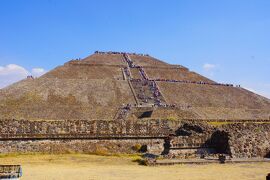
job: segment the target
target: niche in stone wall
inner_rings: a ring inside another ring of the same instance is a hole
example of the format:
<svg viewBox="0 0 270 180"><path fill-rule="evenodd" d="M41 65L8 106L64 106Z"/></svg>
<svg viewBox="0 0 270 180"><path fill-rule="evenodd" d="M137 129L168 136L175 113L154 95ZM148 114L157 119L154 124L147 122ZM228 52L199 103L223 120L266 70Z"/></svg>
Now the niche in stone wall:
<svg viewBox="0 0 270 180"><path fill-rule="evenodd" d="M218 130L214 132L211 136L211 137L208 142L211 147L215 149L216 153L225 154L230 154L229 137L229 133L224 131L223 131Z"/></svg>
<svg viewBox="0 0 270 180"><path fill-rule="evenodd" d="M269 151L265 156L265 158L270 158L270 149Z"/></svg>

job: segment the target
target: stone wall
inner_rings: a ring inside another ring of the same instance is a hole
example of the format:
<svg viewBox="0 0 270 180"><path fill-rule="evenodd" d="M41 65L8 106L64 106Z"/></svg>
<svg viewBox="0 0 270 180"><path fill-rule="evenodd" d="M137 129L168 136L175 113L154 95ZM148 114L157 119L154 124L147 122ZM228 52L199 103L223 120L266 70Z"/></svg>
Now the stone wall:
<svg viewBox="0 0 270 180"><path fill-rule="evenodd" d="M157 154L161 154L163 150L164 138L169 136L169 134L174 133L181 123L180 121L153 120L129 121L121 120L114 121L92 120L76 120L54 121L39 121L17 120L2 120L0 123L0 153L8 153L19 152L23 153L28 152L35 152L60 153L70 152L93 153L133 153L138 151L138 147L143 146L147 147L148 152Z"/></svg>
<svg viewBox="0 0 270 180"><path fill-rule="evenodd" d="M136 137L136 138L143 137L167 137L169 134L174 132L174 129L178 127L181 122L179 121L153 120L130 121L120 120L114 121L92 120L77 120L55 121L39 121L17 120L2 120L0 123L0 139L37 139L64 138L117 138Z"/></svg>
<svg viewBox="0 0 270 180"><path fill-rule="evenodd" d="M133 153L138 151L138 147L143 145L147 146L148 151L157 154L173 152L181 156L185 151L189 153L192 152L197 153L200 151L207 151L210 153L219 153L228 154L234 157L241 158L264 157L270 157L270 123L233 123L215 127L203 122L186 121L150 120L124 121L80 120L52 121L6 120L0 121L0 153L25 152L50 152L55 153L59 152L104 153Z"/></svg>
<svg viewBox="0 0 270 180"><path fill-rule="evenodd" d="M189 157L199 156L202 154L227 154L235 158L245 158L266 157L270 157L270 123L237 123L227 124L220 126L215 127L208 125L204 123L199 123L191 122L181 124L175 133L175 136L171 138L167 153L176 156L180 157L184 157L191 156Z"/></svg>
<svg viewBox="0 0 270 180"><path fill-rule="evenodd" d="M216 128L205 123L192 122L186 121L187 122L183 122L175 132L175 135L170 137L171 138L166 139L166 143L170 139L169 145L165 146L165 149L168 148L169 150L164 150L164 155L167 155L166 154L171 157L184 158L192 158L199 157L203 154L208 154L215 153L215 151L213 151L211 139L211 135L216 131Z"/></svg>
<svg viewBox="0 0 270 180"><path fill-rule="evenodd" d="M118 139L110 140L102 140L78 139L74 140L71 139L67 140L16 140L0 141L0 153L27 153L31 152L46 153L94 153L102 155L104 154L125 153L138 153L139 150L138 147L145 146L147 147L147 151L151 153L160 154L163 148L163 139L126 139L116 140Z"/></svg>
<svg viewBox="0 0 270 180"><path fill-rule="evenodd" d="M268 123L238 123L236 124L231 124L222 126L220 129L223 130L229 134L229 141L228 141L230 148L231 155L234 157L242 158L263 157L269 157L270 147L270 124Z"/></svg>

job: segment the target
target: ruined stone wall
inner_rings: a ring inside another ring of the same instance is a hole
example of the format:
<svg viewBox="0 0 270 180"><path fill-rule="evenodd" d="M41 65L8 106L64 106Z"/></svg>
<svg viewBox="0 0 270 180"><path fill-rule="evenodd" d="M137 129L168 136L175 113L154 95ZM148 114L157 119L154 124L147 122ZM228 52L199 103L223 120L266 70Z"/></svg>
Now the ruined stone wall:
<svg viewBox="0 0 270 180"><path fill-rule="evenodd" d="M173 139L171 143L173 148L179 148L192 147L196 147L209 146L208 140L212 137L211 136L216 129L212 126L205 123L200 123L184 121L175 132L175 136L176 135Z"/></svg>
<svg viewBox="0 0 270 180"><path fill-rule="evenodd" d="M208 125L204 123L196 123L192 122L182 124L177 130L175 134L176 136L172 138L170 148L170 153L180 157L191 152L199 154L202 150L209 153L215 153L228 154L235 158L245 158L266 157L270 158L270 124L266 122L264 123L237 123L227 124L220 126L215 127Z"/></svg>
<svg viewBox="0 0 270 180"><path fill-rule="evenodd" d="M261 157L270 157L270 124L268 123L238 123L236 124L231 124L222 126L220 129L225 131L228 132L229 136L229 143L231 155L234 157L242 158Z"/></svg>
<svg viewBox="0 0 270 180"><path fill-rule="evenodd" d="M2 120L0 123L0 153L25 152L48 152L55 153L59 152L104 153L133 153L138 150L131 148L146 145L149 152L160 154L164 151L166 144L166 138L173 136L170 147L168 149L180 154L187 149L194 150L195 153L206 148L210 148L216 150L212 152L229 154L233 157L243 158L260 157L270 157L270 123L233 123L215 127L203 122L187 121L149 120L124 121L80 120L50 121L7 120Z"/></svg>
<svg viewBox="0 0 270 180"><path fill-rule="evenodd" d="M169 138L164 141L168 143L168 139L171 139L170 140L169 144L165 144L168 146L164 146L164 150L163 154L170 157L183 158L192 158L201 157L201 154L210 154L215 153L212 146L211 141L211 136L216 130L217 129L210 125L209 124L200 122L200 123L193 121L194 122L184 121L175 132L175 136Z"/></svg>
<svg viewBox="0 0 270 180"><path fill-rule="evenodd" d="M105 154L118 153L134 153L138 151L135 147L142 146L146 146L149 153L150 152L160 154L163 149L163 138L168 136L177 127L180 122L172 122L161 120L139 121L107 121L97 120L93 121L83 120L51 121L39 121L17 120L4 120L0 122L0 153L7 153L20 152L18 153L33 152L60 153L70 152L91 153Z"/></svg>
<svg viewBox="0 0 270 180"><path fill-rule="evenodd" d="M0 139L39 139L62 138L103 138L114 138L137 137L135 138L144 137L167 137L169 134L174 132L174 129L178 127L180 123L179 121L153 120L142 120L136 121L128 120L130 121L122 120L111 121L99 120L76 120L54 121L39 121L17 120L2 120L0 123Z"/></svg>
<svg viewBox="0 0 270 180"><path fill-rule="evenodd" d="M138 153L139 149L136 149L137 147L146 146L148 152L158 154L162 153L163 147L163 139L123 139L119 140L115 139L111 140L84 139L54 140L18 140L0 141L0 153L27 153L31 152L44 153L94 153L102 155L108 154L123 153Z"/></svg>

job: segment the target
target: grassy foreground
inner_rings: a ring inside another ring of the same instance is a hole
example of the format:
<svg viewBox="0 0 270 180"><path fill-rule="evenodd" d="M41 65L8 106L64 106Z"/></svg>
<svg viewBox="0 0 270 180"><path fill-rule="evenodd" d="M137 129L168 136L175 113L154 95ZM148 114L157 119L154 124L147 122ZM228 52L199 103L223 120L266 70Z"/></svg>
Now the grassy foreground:
<svg viewBox="0 0 270 180"><path fill-rule="evenodd" d="M117 155L119 156L102 156L79 154L50 155L42 154L31 154L29 155L20 155L0 156L0 164L21 164L23 168L23 175L22 180L30 180L34 179L45 180L78 180L82 179L89 180L102 180L106 179L119 180L135 179L170 180L187 180L191 179L214 180L220 179L220 180L259 179L264 180L267 173L270 173L270 163L239 164L228 164L222 165L218 164L204 165L177 165L173 166L151 167L141 166L134 162L139 156Z"/></svg>

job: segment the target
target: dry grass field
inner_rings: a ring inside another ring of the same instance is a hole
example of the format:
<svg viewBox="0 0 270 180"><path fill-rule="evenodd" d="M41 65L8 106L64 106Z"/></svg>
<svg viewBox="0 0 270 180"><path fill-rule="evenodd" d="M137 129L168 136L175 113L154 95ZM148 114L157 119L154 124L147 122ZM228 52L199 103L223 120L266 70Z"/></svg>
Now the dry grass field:
<svg viewBox="0 0 270 180"><path fill-rule="evenodd" d="M205 180L239 180L260 179L264 180L267 173L270 173L270 163L238 164L228 164L220 165L222 164L200 165L182 165L153 167L148 167L139 165L133 161L140 157L136 156L102 156L77 154L55 155L48 155L36 154L34 155L18 155L0 156L0 164L21 164L23 168L23 175L22 180L75 180L83 179L88 180L105 180L109 179L116 180L141 179L148 180L146 179L159 180L192 180L200 179Z"/></svg>

